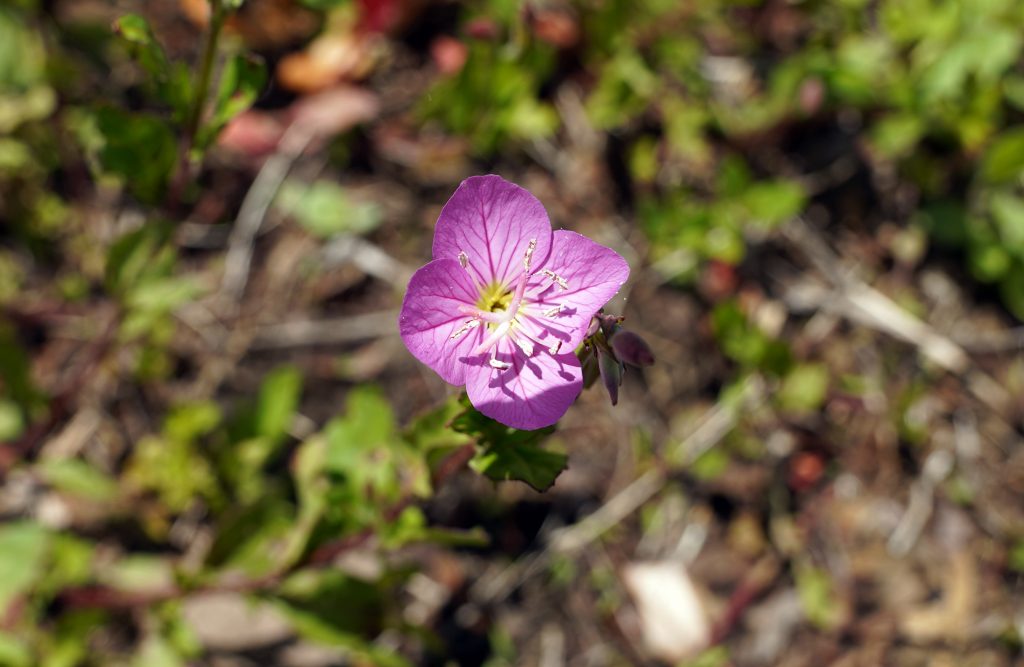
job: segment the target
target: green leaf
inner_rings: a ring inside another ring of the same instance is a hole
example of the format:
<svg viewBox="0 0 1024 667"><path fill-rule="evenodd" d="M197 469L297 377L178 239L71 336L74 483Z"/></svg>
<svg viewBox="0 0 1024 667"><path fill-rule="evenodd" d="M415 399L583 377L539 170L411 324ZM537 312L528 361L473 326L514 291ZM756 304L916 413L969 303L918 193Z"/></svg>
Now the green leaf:
<svg viewBox="0 0 1024 667"><path fill-rule="evenodd" d="M1010 551L1008 558L1008 567L1013 571L1019 573L1024 573L1024 540L1018 540Z"/></svg>
<svg viewBox="0 0 1024 667"><path fill-rule="evenodd" d="M1016 180L1024 171L1024 127L1018 126L1004 132L995 139L981 160L980 175L986 182L994 184L1006 183Z"/></svg>
<svg viewBox="0 0 1024 667"><path fill-rule="evenodd" d="M406 430L405 437L415 449L421 452L428 453L434 450L442 450L446 452L472 441L470 435L451 429L451 422L466 410L458 396L452 396L439 407L435 409L418 416Z"/></svg>
<svg viewBox="0 0 1024 667"><path fill-rule="evenodd" d="M186 661L168 640L159 636L151 635L143 641L137 654L132 663L133 667L186 667Z"/></svg>
<svg viewBox="0 0 1024 667"><path fill-rule="evenodd" d="M157 98L171 107L179 120L186 114L191 103L191 84L187 68L170 61L146 20L139 15L129 14L118 19L114 25L114 29L126 46L130 55L142 68L147 75L146 81Z"/></svg>
<svg viewBox="0 0 1024 667"><path fill-rule="evenodd" d="M522 481L539 491L544 491L552 485L557 477L567 466L567 457L563 454L544 451L537 446L542 439L554 431L554 426L531 431L518 430L503 425L468 406L466 410L452 421L452 427L455 431L469 435L475 439L480 449L470 464L473 469L497 481L514 480Z"/></svg>
<svg viewBox="0 0 1024 667"><path fill-rule="evenodd" d="M0 527L0 614L5 613L9 605L16 597L30 589L44 572L50 541L50 534L43 526L27 521L19 521Z"/></svg>
<svg viewBox="0 0 1024 667"><path fill-rule="evenodd" d="M31 650L25 640L14 635L4 632L0 632L0 665L7 667L29 667L33 662Z"/></svg>
<svg viewBox="0 0 1024 667"><path fill-rule="evenodd" d="M344 648L363 658L369 659L370 663L384 667L402 667L409 664L393 652L380 649L361 638L378 634L384 621L383 601L391 595L374 585L332 570L307 570L295 574L284 582L279 589L278 607L290 620L300 635L312 641Z"/></svg>
<svg viewBox="0 0 1024 667"><path fill-rule="evenodd" d="M277 441L284 436L291 423L298 405L302 389L302 375L295 366L285 366L274 370L266 378L261 386L257 405L256 426L256 434Z"/></svg>
<svg viewBox="0 0 1024 667"><path fill-rule="evenodd" d="M148 23L143 17L133 14L121 16L114 24L114 30L124 41L133 46L133 55L149 75L155 78L165 77L169 67L169 61L163 49L157 41Z"/></svg>
<svg viewBox="0 0 1024 667"><path fill-rule="evenodd" d="M890 159L902 157L910 153L916 146L923 134L925 129L924 120L919 116L907 113L888 115L882 118L872 127L870 140L873 147L883 156Z"/></svg>
<svg viewBox="0 0 1024 667"><path fill-rule="evenodd" d="M839 620L840 609L837 602L830 577L826 571L801 564L794 569L797 590L806 618L814 625L824 629L832 628Z"/></svg>
<svg viewBox="0 0 1024 667"><path fill-rule="evenodd" d="M243 111L247 109L257 100L267 81L267 70L262 60L247 54L239 54L229 59L222 72L217 93L214 99L212 115L201 130L197 143L199 147L205 148L211 145L230 120Z"/></svg>
<svg viewBox="0 0 1024 667"><path fill-rule="evenodd" d="M168 439L189 442L209 433L221 422L221 411L217 404L211 401L194 401L196 402L185 403L172 409L165 421L163 431Z"/></svg>
<svg viewBox="0 0 1024 667"><path fill-rule="evenodd" d="M485 416L470 406L463 413L453 420L452 428L459 432L467 434L475 439L480 449L469 464L473 469L496 481L516 480L524 482L539 491L545 491L553 484L560 473L567 468L567 458L564 454L546 451L537 446L542 439L554 431L554 426L531 431L513 429Z"/></svg>
<svg viewBox="0 0 1024 667"><path fill-rule="evenodd" d="M927 205L918 214L917 221L921 226L937 243L950 248L961 248L967 241L968 234L967 227L967 213L962 203L955 200L942 200Z"/></svg>
<svg viewBox="0 0 1024 667"><path fill-rule="evenodd" d="M323 239L342 234L365 234L379 226L381 219L380 208L375 204L355 201L344 188L330 181L322 180L309 184L290 179L284 183L274 204L283 214L291 217L310 233Z"/></svg>
<svg viewBox="0 0 1024 667"><path fill-rule="evenodd" d="M1024 111L1024 76L1012 74L1005 77L1002 83L1004 95L1009 102L1020 111Z"/></svg>
<svg viewBox="0 0 1024 667"><path fill-rule="evenodd" d="M105 269L105 283L108 290L114 294L125 295L134 287L142 283L169 275L173 267L174 255L166 250L171 232L170 226L156 223L147 223L137 229L127 233L117 239L107 253L107 263Z"/></svg>
<svg viewBox="0 0 1024 667"><path fill-rule="evenodd" d="M218 533L208 557L209 565L240 570L254 577L266 575L282 566L295 524L294 508L282 501L271 498L268 494L250 507L233 507L221 517Z"/></svg>
<svg viewBox="0 0 1024 667"><path fill-rule="evenodd" d="M362 386L352 390L347 398L346 414L330 421L323 432L326 442L324 471L344 481L332 491L362 499L369 493L374 502L364 503L365 507L351 506L352 512L361 513L361 520L378 520L380 509L375 503L396 501L405 492L425 494L429 492L428 472L422 456L411 449L398 433L390 403L376 387Z"/></svg>
<svg viewBox="0 0 1024 667"><path fill-rule="evenodd" d="M13 328L4 321L0 319L0 376L3 380L3 388L9 398L21 408L22 412L31 416L33 409L42 405L44 397L35 386L31 371L31 363L26 351L16 336ZM13 430L17 425L15 420L20 418L9 414L7 418L9 428Z"/></svg>
<svg viewBox="0 0 1024 667"><path fill-rule="evenodd" d="M359 452L379 447L392 441L395 436L394 416L390 405L378 389L371 387L357 387L350 392L346 401L346 409L344 417L333 419L324 430L329 444L327 459L328 467L342 472L350 469L354 461L351 457Z"/></svg>
<svg viewBox="0 0 1024 667"><path fill-rule="evenodd" d="M1013 315L1019 320L1024 322L1024 263L1016 262L1000 284L1000 290L1004 303Z"/></svg>
<svg viewBox="0 0 1024 667"><path fill-rule="evenodd" d="M1006 192L998 192L993 194L990 203L991 212L1001 239L1008 252L1016 255L1019 260L1024 261L1024 199Z"/></svg>
<svg viewBox="0 0 1024 667"><path fill-rule="evenodd" d="M176 160L177 146L173 132L165 121L155 116L138 113L132 113L108 107L96 111L96 126L103 139L98 158L104 170L121 178L131 193L146 203L156 203L163 193Z"/></svg>
<svg viewBox="0 0 1024 667"><path fill-rule="evenodd" d="M81 459L45 460L36 466L42 478L53 487L68 494L96 501L109 502L118 496L118 485L114 479L98 470Z"/></svg>
<svg viewBox="0 0 1024 667"><path fill-rule="evenodd" d="M65 534L56 534L52 536L50 562L43 577L43 587L47 590L57 591L71 585L78 585L85 584L93 575L93 567L95 551L95 545L88 540Z"/></svg>
<svg viewBox="0 0 1024 667"><path fill-rule="evenodd" d="M13 441L19 437L23 431L25 425L22 411L16 403L4 399L0 399L0 442L9 442Z"/></svg>
<svg viewBox="0 0 1024 667"><path fill-rule="evenodd" d="M755 222L768 227L774 227L786 221L801 212L806 202L806 196L804 190L798 183L780 180L756 183L748 188L741 197L741 202L747 210L749 215Z"/></svg>
<svg viewBox="0 0 1024 667"><path fill-rule="evenodd" d="M997 243L990 243L973 245L969 247L968 262L971 271L975 278L983 282L995 282L1003 280L1013 265L1013 260L1007 250Z"/></svg>
<svg viewBox="0 0 1024 667"><path fill-rule="evenodd" d="M20 13L9 7L9 2L0 7L0 93L28 91L44 81L46 70L46 51L42 37L43 32L31 29ZM0 103L0 134L14 128L4 126L4 103Z"/></svg>
<svg viewBox="0 0 1024 667"><path fill-rule="evenodd" d="M134 286L128 294L126 305L131 309L153 313L170 313L185 304L193 300L204 292L204 288L193 277L179 276L172 276L166 278L148 281Z"/></svg>
<svg viewBox="0 0 1024 667"><path fill-rule="evenodd" d="M100 580L104 583L120 590L129 591L143 591L158 590L171 585L174 581L174 568L172 560L168 557L134 554L125 557L105 567L100 574Z"/></svg>
<svg viewBox="0 0 1024 667"><path fill-rule="evenodd" d="M729 454L720 447L712 447L698 457L692 463L690 467L690 473L694 475L697 479L707 481L716 479L728 470L731 460Z"/></svg>
<svg viewBox="0 0 1024 667"><path fill-rule="evenodd" d="M780 406L785 410L800 413L808 413L817 410L825 400L830 378L828 368L823 364L802 364L796 366L786 375L776 396Z"/></svg>
<svg viewBox="0 0 1024 667"><path fill-rule="evenodd" d="M715 337L726 356L746 367L759 369L775 375L782 375L791 367L791 353L785 342L771 339L748 320L735 301L727 301L716 306L712 314L712 326Z"/></svg>

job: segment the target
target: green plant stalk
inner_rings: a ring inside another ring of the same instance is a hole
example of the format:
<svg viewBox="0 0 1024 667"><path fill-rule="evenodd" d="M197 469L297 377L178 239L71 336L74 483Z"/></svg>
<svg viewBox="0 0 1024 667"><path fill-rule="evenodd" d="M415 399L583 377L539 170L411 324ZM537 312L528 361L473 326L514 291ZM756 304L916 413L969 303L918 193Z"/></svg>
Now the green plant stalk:
<svg viewBox="0 0 1024 667"><path fill-rule="evenodd" d="M226 18L226 11L222 0L210 0L211 10L210 22L200 61L195 88L195 96L190 109L180 147L177 168L169 189L167 200L170 207L175 208L181 205L181 198L189 178L190 154L199 130L209 95L220 35Z"/></svg>
<svg viewBox="0 0 1024 667"><path fill-rule="evenodd" d="M211 15L209 28L203 50L196 88L196 93L186 127L185 135L189 150L198 132L209 94L209 92L219 39L226 17L226 13L221 0L211 0Z"/></svg>

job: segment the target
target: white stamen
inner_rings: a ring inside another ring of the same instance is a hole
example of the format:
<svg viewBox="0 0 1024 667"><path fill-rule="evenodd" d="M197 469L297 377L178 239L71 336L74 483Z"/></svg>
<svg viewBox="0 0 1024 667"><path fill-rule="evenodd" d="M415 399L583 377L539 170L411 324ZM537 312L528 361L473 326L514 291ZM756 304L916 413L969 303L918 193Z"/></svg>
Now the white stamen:
<svg viewBox="0 0 1024 667"><path fill-rule="evenodd" d="M472 351L471 355L477 355L491 350L498 341L505 336L511 326L510 322L502 322L489 334L485 340Z"/></svg>
<svg viewBox="0 0 1024 667"><path fill-rule="evenodd" d="M554 355L559 352L562 345L562 341L558 341L558 342L549 347L548 350L549 354Z"/></svg>
<svg viewBox="0 0 1024 667"><path fill-rule="evenodd" d="M534 351L533 343L527 338L520 336L516 336L512 338L516 344L528 357L533 355Z"/></svg>
<svg viewBox="0 0 1024 667"><path fill-rule="evenodd" d="M563 290L568 290L568 285L566 280L556 274L552 271L548 269L542 269L542 273L549 278L555 283L559 285Z"/></svg>
<svg viewBox="0 0 1024 667"><path fill-rule="evenodd" d="M530 266L533 254L537 245L537 239L531 239L525 252L523 263L524 263L524 270L529 271Z"/></svg>
<svg viewBox="0 0 1024 667"><path fill-rule="evenodd" d="M468 256L465 252L461 251L458 256L458 260L462 268L465 269L468 267Z"/></svg>
<svg viewBox="0 0 1024 667"><path fill-rule="evenodd" d="M500 370L507 370L510 366L508 363L500 361L495 358L491 358L489 361L489 365L493 368Z"/></svg>
<svg viewBox="0 0 1024 667"><path fill-rule="evenodd" d="M454 340L458 338L464 334L471 329L476 327L480 325L481 321L477 319L473 319L466 322L456 331L450 336L450 340Z"/></svg>
<svg viewBox="0 0 1024 667"><path fill-rule="evenodd" d="M557 316L561 312L563 305L559 304L554 307L542 313L544 316L549 318Z"/></svg>

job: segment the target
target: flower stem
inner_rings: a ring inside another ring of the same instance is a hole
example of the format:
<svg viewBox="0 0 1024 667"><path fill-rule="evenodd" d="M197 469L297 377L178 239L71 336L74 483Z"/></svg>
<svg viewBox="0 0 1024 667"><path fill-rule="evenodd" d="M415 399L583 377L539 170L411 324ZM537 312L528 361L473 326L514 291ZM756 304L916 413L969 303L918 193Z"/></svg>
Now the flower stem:
<svg viewBox="0 0 1024 667"><path fill-rule="evenodd" d="M190 154L198 134L209 95L210 88L219 40L226 16L223 0L210 0L211 14L207 33L196 78L195 95L186 122L179 149L177 166L168 193L167 202L172 209L180 206L183 193L190 177Z"/></svg>

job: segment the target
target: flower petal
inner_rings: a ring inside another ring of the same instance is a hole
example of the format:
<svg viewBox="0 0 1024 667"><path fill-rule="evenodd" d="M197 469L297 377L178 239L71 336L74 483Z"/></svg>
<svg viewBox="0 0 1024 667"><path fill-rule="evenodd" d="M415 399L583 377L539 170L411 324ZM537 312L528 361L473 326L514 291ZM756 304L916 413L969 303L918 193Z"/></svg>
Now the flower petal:
<svg viewBox="0 0 1024 667"><path fill-rule="evenodd" d="M552 236L550 221L542 203L526 190L495 175L469 177L462 183L443 208L436 224L433 246L433 258L459 260L461 255L468 271L481 287L495 282L508 286L519 276L523 268L522 262L530 241L535 239L537 244L532 256L532 266L542 266L551 250Z"/></svg>
<svg viewBox="0 0 1024 667"><path fill-rule="evenodd" d="M509 340L505 339L498 343L497 359L510 365L505 371L490 367L488 357L477 358L469 362L466 375L468 397L475 408L485 415L513 428L529 430L542 428L555 423L563 416L582 390L582 371L577 357L571 352L559 355L537 354L527 359Z"/></svg>
<svg viewBox="0 0 1024 667"><path fill-rule="evenodd" d="M526 291L527 299L519 317L524 332L546 347L561 345L561 351L573 351L581 342L594 314L616 294L629 276L629 266L618 253L575 232L559 230L554 232L552 252L548 262L531 278ZM555 280L564 281L565 289ZM557 277L552 278L545 269Z"/></svg>
<svg viewBox="0 0 1024 667"><path fill-rule="evenodd" d="M485 327L481 325L467 329L453 341L452 336L463 327L470 318L459 311L460 306L472 306L477 298L477 290L467 272L454 259L438 259L430 262L415 272L410 280L400 312L399 329L403 342L414 356L436 372L447 382L454 385L464 385L466 366L459 359L468 355L481 340Z"/></svg>

